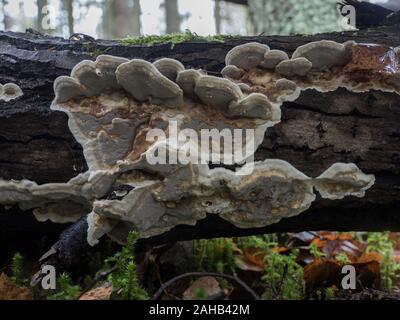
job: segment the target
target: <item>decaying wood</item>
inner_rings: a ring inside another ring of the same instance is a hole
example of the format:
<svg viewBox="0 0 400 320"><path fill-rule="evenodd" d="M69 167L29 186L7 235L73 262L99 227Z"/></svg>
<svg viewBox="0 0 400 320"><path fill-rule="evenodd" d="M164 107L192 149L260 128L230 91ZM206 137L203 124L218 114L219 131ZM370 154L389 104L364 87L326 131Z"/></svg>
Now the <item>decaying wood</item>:
<svg viewBox="0 0 400 320"><path fill-rule="evenodd" d="M264 141L256 153L256 160L275 158L286 160L309 176L317 176L335 162L354 162L366 173L376 175L377 181L362 199L352 197L339 201L317 200L310 210L301 215L262 229L239 229L213 215L193 226L179 226L165 234L142 242L143 245L154 245L164 242L206 237L235 236L278 231L298 231L318 229L343 230L400 230L400 99L399 95L374 91L358 94L341 89L331 93L319 93L313 90L305 91L295 103L284 103L282 123L268 130ZM245 37L229 39L223 43L215 42L188 42L176 45L166 44L151 46L125 46L116 41L74 41L31 34L0 32L0 83L15 82L22 88L25 96L10 102L0 102L0 177L7 179L30 179L39 183L65 182L87 169L80 146L74 139L68 129L66 115L49 109L53 96L53 82L56 77L69 74L73 66L83 59L93 59L100 54L108 54L130 58L141 58L152 61L162 57L178 58L187 68L201 68L217 76L223 67L225 54L234 46L251 41L266 43L273 49L279 49L291 53L299 46L310 41L329 39L339 42L350 40L396 46L400 45L400 27L381 27L374 30L290 37ZM9 230L14 230L13 223L19 224L29 213L18 213L13 209L6 211L0 208L0 231L12 237L17 237ZM53 228L50 223L44 228L33 222L18 235L29 237L38 227L49 231Z"/></svg>

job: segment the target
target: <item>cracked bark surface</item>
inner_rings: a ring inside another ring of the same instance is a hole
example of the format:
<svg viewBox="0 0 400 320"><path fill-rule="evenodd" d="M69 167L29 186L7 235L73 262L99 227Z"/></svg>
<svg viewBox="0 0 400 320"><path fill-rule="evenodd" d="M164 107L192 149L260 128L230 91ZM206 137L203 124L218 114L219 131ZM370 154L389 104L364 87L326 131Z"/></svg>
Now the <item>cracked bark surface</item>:
<svg viewBox="0 0 400 320"><path fill-rule="evenodd" d="M376 175L377 181L362 199L351 197L339 201L317 200L308 211L298 216L261 229L240 229L213 215L193 226L179 226L163 235L143 241L142 245L153 245L168 241L183 240L205 237L234 236L280 231L297 231L321 229L340 230L400 230L400 105L400 95L373 91L366 93L353 93L343 89L323 94L313 90L304 91L296 102L285 103L282 108L282 122L268 130L263 143L256 152L256 160L275 158L288 161L298 169L310 176L317 176L335 162L354 162L363 172ZM326 39L341 42L352 41L400 46L399 26L393 26L354 32L336 33L311 36L276 37L246 37L230 39L223 43L205 42L190 42L174 45L164 44L148 47L123 45L118 42L99 40L94 42L76 41L26 34L0 32L0 83L13 82L19 85L25 94L18 99L8 102L0 101L0 177L7 179L29 179L40 183L65 182L87 169L80 145L75 141L68 129L66 115L49 109L53 97L53 82L56 77L69 74L73 66L83 59L95 60L96 55L107 54L131 58L140 58L152 61L162 57L169 57L179 60L188 68L201 68L216 76L223 67L226 53L235 46L246 42L255 41L268 44L273 49L285 50L289 55L299 46L310 41ZM15 209L8 211L0 207L0 218L1 242L10 237L15 237L15 225L27 238L46 232L59 232L60 227L49 224L25 223L28 213L21 214Z"/></svg>

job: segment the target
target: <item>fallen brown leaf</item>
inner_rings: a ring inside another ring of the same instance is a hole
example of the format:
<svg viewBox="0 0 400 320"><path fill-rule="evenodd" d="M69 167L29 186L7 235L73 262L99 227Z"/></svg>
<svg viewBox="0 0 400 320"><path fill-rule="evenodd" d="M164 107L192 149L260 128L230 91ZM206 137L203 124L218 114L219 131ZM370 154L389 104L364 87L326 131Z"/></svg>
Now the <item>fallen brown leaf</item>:
<svg viewBox="0 0 400 320"><path fill-rule="evenodd" d="M0 300L30 300L32 299L29 288L24 287L20 287L15 284L9 279L5 273L0 274Z"/></svg>
<svg viewBox="0 0 400 320"><path fill-rule="evenodd" d="M323 240L319 238L316 238L311 241L311 244L315 244L316 245L318 249L320 249L324 248L327 242L326 240Z"/></svg>
<svg viewBox="0 0 400 320"><path fill-rule="evenodd" d="M236 266L241 270L246 271L250 271L257 272L261 273L265 271L265 268L258 265L252 263L243 257L243 256L238 255L234 258Z"/></svg>
<svg viewBox="0 0 400 320"><path fill-rule="evenodd" d="M357 277L364 287L380 288L380 262L382 258L380 254L376 252L365 252L356 262L352 264L356 269Z"/></svg>
<svg viewBox="0 0 400 320"><path fill-rule="evenodd" d="M92 289L87 292L80 297L79 300L110 300L111 295L113 290L112 285L108 283L107 283L102 284L102 285Z"/></svg>
<svg viewBox="0 0 400 320"><path fill-rule="evenodd" d="M357 261L357 263L368 263L372 261L375 261L380 262L382 258L382 257L379 253L375 252L364 252L359 258Z"/></svg>
<svg viewBox="0 0 400 320"><path fill-rule="evenodd" d="M267 253L257 248L246 248L246 249L243 253L243 257L248 261L251 263L260 267L263 268L265 267L264 259Z"/></svg>
<svg viewBox="0 0 400 320"><path fill-rule="evenodd" d="M283 254L291 251L291 249L286 247L275 247L270 250L277 253L279 253Z"/></svg>
<svg viewBox="0 0 400 320"><path fill-rule="evenodd" d="M324 232L320 232L320 236L322 237L326 240L332 241L337 240L345 241L346 240L352 240L353 238L353 236L349 233L345 233L335 232L335 233L323 231Z"/></svg>
<svg viewBox="0 0 400 320"><path fill-rule="evenodd" d="M306 286L306 290L307 294L311 293L315 290L322 287L329 287L333 285L339 286L341 277L340 279L341 266L337 261L325 259L315 259L314 261L308 264L304 268L304 279Z"/></svg>

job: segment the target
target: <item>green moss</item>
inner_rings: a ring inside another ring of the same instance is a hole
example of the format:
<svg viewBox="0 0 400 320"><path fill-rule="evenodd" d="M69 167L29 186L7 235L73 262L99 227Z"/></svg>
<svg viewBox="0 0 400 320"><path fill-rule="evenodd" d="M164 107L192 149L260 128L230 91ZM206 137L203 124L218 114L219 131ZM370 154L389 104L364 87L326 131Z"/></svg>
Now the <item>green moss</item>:
<svg viewBox="0 0 400 320"><path fill-rule="evenodd" d="M330 287L325 289L325 294L326 300L332 300L334 299L336 295L335 290L333 287Z"/></svg>
<svg viewBox="0 0 400 320"><path fill-rule="evenodd" d="M195 292L195 300L207 300L208 296L208 295L204 288L198 288Z"/></svg>
<svg viewBox="0 0 400 320"><path fill-rule="evenodd" d="M269 250L270 248L277 247L279 244L278 234L266 234L265 235L251 236L239 238L238 243L240 247L244 249L251 248L256 248L264 250Z"/></svg>
<svg viewBox="0 0 400 320"><path fill-rule="evenodd" d="M235 270L235 264L233 254L233 250L234 246L233 242L231 238L216 238L218 239L201 240L197 240L193 241L194 262L193 269L200 271L212 272L225 273L233 273Z"/></svg>
<svg viewBox="0 0 400 320"><path fill-rule="evenodd" d="M174 48L175 45L179 43L191 41L197 41L218 42L222 42L230 38L234 38L237 36L227 36L223 35L209 36L200 36L190 30L186 30L184 33L172 34L160 35L162 36L155 35L151 35L136 37L129 37L119 40L122 44L130 46L134 45L149 46L157 44L166 43L171 43L171 48Z"/></svg>
<svg viewBox="0 0 400 320"><path fill-rule="evenodd" d="M282 255L278 253L270 251L265 258L265 262L267 266L266 271L262 279L265 284L265 290L262 296L263 299L270 300L299 300L304 298L303 269L296 261L296 259L299 251L295 250L289 255Z"/></svg>
<svg viewBox="0 0 400 320"><path fill-rule="evenodd" d="M117 270L108 277L108 279L113 286L113 290L118 296L120 298L124 300L146 300L150 298L147 293L141 286L137 274L137 268L134 255L134 247L139 235L133 231L129 233L126 246L112 257L107 259L106 263L114 263L117 269Z"/></svg>
<svg viewBox="0 0 400 320"><path fill-rule="evenodd" d="M57 278L57 288L55 292L49 291L50 294L47 296L47 300L73 300L77 299L81 291L81 289L78 285L74 285L68 273L61 273Z"/></svg>
<svg viewBox="0 0 400 320"><path fill-rule="evenodd" d="M349 264L351 262L349 258L346 254L347 253L342 252L340 253L339 254L335 256L335 260L341 264L344 265Z"/></svg>
<svg viewBox="0 0 400 320"><path fill-rule="evenodd" d="M18 285L26 285L27 281L23 274L23 258L21 254L17 252L18 253L15 253L12 259L11 268L12 276L11 278L14 283Z"/></svg>
<svg viewBox="0 0 400 320"><path fill-rule="evenodd" d="M390 239L390 235L389 232L372 232L367 234L367 245L368 243L367 251L370 252L372 251L377 252L382 256L381 265L381 280L383 288L391 292L393 288L393 280L398 279L400 275L400 264L395 261L394 256L394 247L393 243Z"/></svg>
<svg viewBox="0 0 400 320"><path fill-rule="evenodd" d="M315 243L313 243L309 245L310 254L314 257L317 258L321 258L326 256L326 254L320 251L318 247Z"/></svg>

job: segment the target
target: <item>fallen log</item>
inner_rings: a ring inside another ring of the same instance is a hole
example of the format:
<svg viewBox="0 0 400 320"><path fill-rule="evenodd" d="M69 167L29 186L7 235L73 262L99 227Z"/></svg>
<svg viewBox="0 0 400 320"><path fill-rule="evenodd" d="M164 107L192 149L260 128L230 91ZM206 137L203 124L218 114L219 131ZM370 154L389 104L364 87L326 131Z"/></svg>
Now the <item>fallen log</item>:
<svg viewBox="0 0 400 320"><path fill-rule="evenodd" d="M174 241L225 236L238 236L263 233L314 230L363 230L367 231L400 230L399 202L400 190L400 126L400 96L394 93L385 93L373 90L366 93L353 93L342 88L333 92L321 93L314 90L305 90L295 102L284 103L282 110L282 122L268 130L263 142L255 154L255 160L280 159L287 161L309 176L317 176L335 162L353 162L364 172L375 175L376 182L363 199L351 197L338 201L333 201L318 199L307 212L264 228L240 229L215 215L210 215L195 226L180 225L160 236L142 240L141 244L145 246ZM341 42L351 40L395 46L400 45L399 26L391 26L363 31L288 37L251 37L229 38L224 42L193 41L174 45L162 44L151 46L127 46L117 41L91 40L83 38L77 41L31 34L0 32L0 83L14 82L23 90L24 96L9 102L0 101L0 177L7 179L29 179L39 183L64 182L87 170L81 147L73 138L68 128L66 114L51 111L49 107L54 97L53 84L56 77L69 74L73 66L85 59L94 60L98 54L107 54L129 58L140 58L151 61L164 57L180 60L187 68L200 68L217 76L223 67L226 53L235 46L252 41L268 44L273 49L283 50L290 54L299 46L311 41L326 39ZM16 209L7 210L0 208L0 221L1 239L29 237L38 229L45 233L60 229L49 223L44 228L33 222L25 225L17 237L14 222L19 225L25 214L18 214ZM74 228L81 233L84 228ZM82 233L78 239L86 239Z"/></svg>

